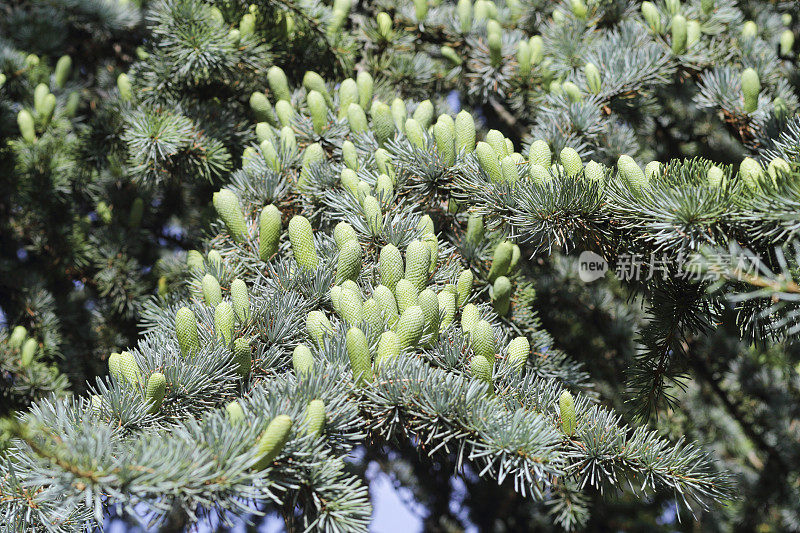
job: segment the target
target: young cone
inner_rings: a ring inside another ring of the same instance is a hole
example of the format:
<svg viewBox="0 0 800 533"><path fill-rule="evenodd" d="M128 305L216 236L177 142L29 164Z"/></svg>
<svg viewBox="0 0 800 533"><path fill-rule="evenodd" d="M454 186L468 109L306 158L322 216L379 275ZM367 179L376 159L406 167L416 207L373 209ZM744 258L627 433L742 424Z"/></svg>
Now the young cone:
<svg viewBox="0 0 800 533"><path fill-rule="evenodd" d="M577 151L570 147L565 147L560 153L560 161L567 175L573 177L579 174L583 167L582 161Z"/></svg>
<svg viewBox="0 0 800 533"><path fill-rule="evenodd" d="M359 325L364 320L363 308L363 304L360 293L351 289L343 287L339 300L339 314L344 321L353 326Z"/></svg>
<svg viewBox="0 0 800 533"><path fill-rule="evenodd" d="M503 241L496 246L491 267L488 275L488 279L492 284L499 276L503 276L508 273L513 253L513 245L507 241Z"/></svg>
<svg viewBox="0 0 800 533"><path fill-rule="evenodd" d="M492 288L491 298L493 307L496 313L500 316L507 316L510 309L510 300L512 289L510 281L506 276L500 276L495 281Z"/></svg>
<svg viewBox="0 0 800 533"><path fill-rule="evenodd" d="M235 401L230 401L225 407L226 414L228 419L231 424L237 424L243 422L245 417L244 412L239 402Z"/></svg>
<svg viewBox="0 0 800 533"><path fill-rule="evenodd" d="M30 112L25 109L19 111L17 118L17 122L21 135L26 142L31 143L35 142L36 138L34 120Z"/></svg>
<svg viewBox="0 0 800 533"><path fill-rule="evenodd" d="M290 221L288 228L289 237L293 253L295 260L300 268L313 271L317 268L319 261L316 251L312 228L310 222L304 217L300 215L295 215Z"/></svg>
<svg viewBox="0 0 800 533"><path fill-rule="evenodd" d="M404 267L402 255L398 248L391 244L387 244L381 249L378 268L380 275L381 283L393 291L399 280L403 277Z"/></svg>
<svg viewBox="0 0 800 533"><path fill-rule="evenodd" d="M341 252L348 241L357 241L358 237L356 232L352 226L346 222L342 221L337 224L334 229L334 239L338 248Z"/></svg>
<svg viewBox="0 0 800 533"><path fill-rule="evenodd" d="M142 378L140 370L133 355L129 351L124 351L118 355L118 363L119 375L130 385L140 385Z"/></svg>
<svg viewBox="0 0 800 533"><path fill-rule="evenodd" d="M306 327L309 335L319 347L323 344L324 336L332 331L332 327L330 322L323 312L318 310L313 310L308 313L306 321Z"/></svg>
<svg viewBox="0 0 800 533"><path fill-rule="evenodd" d="M265 430L260 436L256 444L256 454L257 460L252 467L257 470L262 470L271 465L284 447L290 435L293 422L290 417L286 415L277 415L270 423Z"/></svg>
<svg viewBox="0 0 800 533"><path fill-rule="evenodd" d="M685 52L688 37L687 22L685 17L681 15L675 15L672 19L671 27L672 39L672 43L671 48L673 53L677 55L681 54Z"/></svg>
<svg viewBox="0 0 800 533"><path fill-rule="evenodd" d="M281 215L280 211L274 205L270 204L262 208L259 221L259 256L262 261L267 261L277 252L282 228Z"/></svg>
<svg viewBox="0 0 800 533"><path fill-rule="evenodd" d="M529 154L529 163L532 165L539 165L544 168L549 168L551 164L551 153L548 143L542 140L536 140L531 144Z"/></svg>
<svg viewBox="0 0 800 533"><path fill-rule="evenodd" d="M275 124L275 115L272 106L267 98L263 93L256 91L251 94L249 101L250 106L258 122L267 122L271 124Z"/></svg>
<svg viewBox="0 0 800 533"><path fill-rule="evenodd" d="M475 149L476 129L474 120L472 116L469 112L462 110L456 115L455 122L455 144L456 152L463 152L470 153Z"/></svg>
<svg viewBox="0 0 800 533"><path fill-rule="evenodd" d="M367 71L361 71L357 76L356 81L358 90L359 104L362 108L366 109L370 104L372 99L374 83L372 76Z"/></svg>
<svg viewBox="0 0 800 533"><path fill-rule="evenodd" d="M476 144L475 153L477 158L481 166L493 183L500 182L502 178L502 175L498 158L496 152L489 143L481 141Z"/></svg>
<svg viewBox="0 0 800 533"><path fill-rule="evenodd" d="M149 414L156 414L160 409L165 395L166 387L166 379L164 374L156 372L151 375L148 379L145 392L145 397L146 401L150 406L148 410Z"/></svg>
<svg viewBox="0 0 800 533"><path fill-rule="evenodd" d="M362 250L360 245L356 239L348 239L341 247L337 261L336 283L338 284L347 279L356 280L361 270L362 260Z"/></svg>
<svg viewBox="0 0 800 533"><path fill-rule="evenodd" d="M362 309L363 315L372 332L382 331L384 328L384 321L382 312L379 303L373 298L369 298L363 302Z"/></svg>
<svg viewBox="0 0 800 533"><path fill-rule="evenodd" d="M250 340L243 337L235 338L233 347L234 355L234 361L237 366L237 372L241 377L245 377L250 373L252 361Z"/></svg>
<svg viewBox="0 0 800 533"><path fill-rule="evenodd" d="M34 338L29 338L22 344L21 355L21 366L26 367L30 366L34 359L38 350L38 344Z"/></svg>
<svg viewBox="0 0 800 533"><path fill-rule="evenodd" d="M120 100L127 102L132 99L132 85L127 74L123 73L118 76L117 81L117 86L119 94Z"/></svg>
<svg viewBox="0 0 800 533"><path fill-rule="evenodd" d="M395 130L395 124L390 107L386 104L379 101L375 101L372 106L371 112L376 140L381 146L394 136Z"/></svg>
<svg viewBox="0 0 800 533"><path fill-rule="evenodd" d="M739 177L748 189L755 190L760 187L760 182L764 174L761 165L754 159L747 157L740 163L739 173Z"/></svg>
<svg viewBox="0 0 800 533"><path fill-rule="evenodd" d="M367 341L363 331L356 327L352 327L347 331L346 340L346 347L356 388L372 381L371 358Z"/></svg>
<svg viewBox="0 0 800 533"><path fill-rule="evenodd" d="M8 346L13 349L19 349L25 340L27 336L27 330L24 326L18 325L13 329L11 334L8 339Z"/></svg>
<svg viewBox="0 0 800 533"><path fill-rule="evenodd" d="M383 316L389 325L392 326L399 317L399 313L397 303L391 289L384 285L380 285L374 289L373 296L380 308Z"/></svg>
<svg viewBox="0 0 800 533"><path fill-rule="evenodd" d="M312 370L314 361L313 355L308 347L303 344L298 344L293 351L292 360L293 368L296 374L301 375L308 373Z"/></svg>
<svg viewBox="0 0 800 533"><path fill-rule="evenodd" d="M406 260L405 279L409 280L419 291L423 290L427 285L430 263L430 252L425 243L419 240L413 240L408 246L406 252Z"/></svg>
<svg viewBox="0 0 800 533"><path fill-rule="evenodd" d="M206 304L212 307L216 307L222 300L221 288L217 279L212 274L205 274L201 283L204 300Z"/></svg>
<svg viewBox="0 0 800 533"><path fill-rule="evenodd" d="M308 94L306 98L310 116L311 115L314 132L319 135L327 128L327 118L328 108L324 98L318 91L311 90Z"/></svg>
<svg viewBox="0 0 800 533"><path fill-rule="evenodd" d="M231 297L233 305L233 308L239 320L244 321L249 317L250 309L250 303L248 290L245 282L239 279L235 279L231 284Z"/></svg>
<svg viewBox="0 0 800 533"><path fill-rule="evenodd" d="M414 118L408 118L405 122L405 134L411 144L418 149L425 149L427 143L424 131L420 124Z"/></svg>
<svg viewBox="0 0 800 533"><path fill-rule="evenodd" d="M399 280L395 288L395 296L400 313L403 313L407 309L418 304L418 298L419 292L416 285L407 279L404 278Z"/></svg>
<svg viewBox="0 0 800 533"><path fill-rule="evenodd" d="M197 324L197 320L193 311L187 307L182 307L176 312L175 321L175 326L176 334L182 355L186 357L196 352L199 348L199 344Z"/></svg>
<svg viewBox="0 0 800 533"><path fill-rule="evenodd" d="M347 78L340 84L339 93L339 106L338 117L341 119L345 118L350 104L359 104L358 88L356 82L351 78Z"/></svg>
<svg viewBox="0 0 800 533"><path fill-rule="evenodd" d="M741 78L742 90L744 97L744 111L747 113L753 113L758 108L758 97L761 90L760 80L757 72L752 68L747 68L742 73Z"/></svg>
<svg viewBox="0 0 800 533"><path fill-rule="evenodd" d="M342 142L342 160L346 167L352 170L357 170L359 167L358 156L356 148L354 144L350 140L346 140Z"/></svg>
<svg viewBox="0 0 800 533"><path fill-rule="evenodd" d="M598 94L601 90L601 77L599 69L592 63L587 63L584 67L584 72L586 79L587 87L591 93Z"/></svg>
<svg viewBox="0 0 800 533"><path fill-rule="evenodd" d="M491 385L492 383L492 364L484 356L474 356L470 361L470 371L473 378L484 382Z"/></svg>
<svg viewBox="0 0 800 533"><path fill-rule="evenodd" d="M232 237L238 242L243 242L247 234L246 223L238 197L231 191L226 189L222 189L213 195L213 204L218 214L223 221Z"/></svg>
<svg viewBox="0 0 800 533"><path fill-rule="evenodd" d="M450 167L455 161L454 136L454 129L451 123L447 121L438 121L434 126L434 136L436 143L438 152L444 164Z"/></svg>
<svg viewBox="0 0 800 533"><path fill-rule="evenodd" d="M440 322L439 311L439 301L435 292L428 287L419 294L418 300L420 308L422 309L425 319L425 324L424 333L431 336L434 341L438 338Z"/></svg>
<svg viewBox="0 0 800 533"><path fill-rule="evenodd" d="M425 322L425 316L419 305L410 307L403 312L396 325L395 330L399 339L402 348L408 348L416 346L423 334Z"/></svg>
<svg viewBox="0 0 800 533"><path fill-rule="evenodd" d="M628 185L631 189L638 192L647 187L649 183L646 175L634 160L629 155L623 155L618 158L617 166L621 177Z"/></svg>
<svg viewBox="0 0 800 533"><path fill-rule="evenodd" d="M307 406L305 414L305 423L306 429L305 433L309 435L320 436L322 435L325 423L325 404L322 400L314 399Z"/></svg>
<svg viewBox="0 0 800 533"><path fill-rule="evenodd" d="M508 363L514 367L521 370L524 366L530 353L530 343L526 337L521 336L513 339L509 344L507 349L508 357Z"/></svg>
<svg viewBox="0 0 800 533"><path fill-rule="evenodd" d="M573 436L576 428L576 416L573 398L569 392L565 390L562 393L559 398L559 406L562 425L562 429L566 435Z"/></svg>
<svg viewBox="0 0 800 533"><path fill-rule="evenodd" d="M470 303L465 305L462 311L461 326L464 333L471 335L473 329L480 319L480 312L476 305Z"/></svg>
<svg viewBox="0 0 800 533"><path fill-rule="evenodd" d="M323 148L320 144L315 142L306 147L303 156L300 175L298 179L297 185L299 189L304 190L308 184L309 177L313 167L324 160L325 156Z"/></svg>
<svg viewBox="0 0 800 533"><path fill-rule="evenodd" d="M56 64L54 71L54 82L57 87L63 88L70 75L72 67L72 60L69 55L65 55L60 57Z"/></svg>
<svg viewBox="0 0 800 533"><path fill-rule="evenodd" d="M420 102L413 114L413 118L419 123L423 130L427 130L433 120L434 112L433 104L428 100L424 100L426 101Z"/></svg>
<svg viewBox="0 0 800 533"><path fill-rule="evenodd" d="M441 318L441 329L445 329L449 327L452 322L455 315L456 307L456 295L451 291L445 289L437 295L439 311Z"/></svg>
<svg viewBox="0 0 800 533"><path fill-rule="evenodd" d="M383 227L383 217L381 207L379 201L373 195L366 195L363 200L363 209L369 230L373 236L377 236L381 234Z"/></svg>
<svg viewBox="0 0 800 533"><path fill-rule="evenodd" d="M226 345L231 343L233 335L234 323L234 311L230 304L226 301L222 301L216 306L214 316L215 329L217 337L223 340Z"/></svg>
<svg viewBox="0 0 800 533"><path fill-rule="evenodd" d="M485 320L479 320L472 329L471 334L471 344L473 352L476 356L484 356L488 361L493 362L495 358L495 341L492 326Z"/></svg>
<svg viewBox="0 0 800 533"><path fill-rule="evenodd" d="M277 66L271 66L267 72L267 79L270 89L278 100L282 100L291 101L291 91L290 91L287 78L283 70Z"/></svg>
<svg viewBox="0 0 800 533"><path fill-rule="evenodd" d="M304 76L302 82L307 91L317 91L322 95L329 106L332 106L333 103L324 80L319 74L313 71L307 71Z"/></svg>
<svg viewBox="0 0 800 533"><path fill-rule="evenodd" d="M392 331L385 331L380 336L378 344L378 351L375 362L378 365L384 364L393 360L399 356L401 348L400 340L396 333Z"/></svg>

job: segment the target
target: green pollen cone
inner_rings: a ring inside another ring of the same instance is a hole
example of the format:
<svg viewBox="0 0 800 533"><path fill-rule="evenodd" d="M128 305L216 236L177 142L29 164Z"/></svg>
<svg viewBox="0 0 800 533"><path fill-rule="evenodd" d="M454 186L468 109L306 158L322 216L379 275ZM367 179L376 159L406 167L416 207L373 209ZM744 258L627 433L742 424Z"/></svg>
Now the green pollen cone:
<svg viewBox="0 0 800 533"><path fill-rule="evenodd" d="M243 421L245 417L244 412L239 402L235 401L230 401L225 407L227 417L231 424L237 424Z"/></svg>
<svg viewBox="0 0 800 533"><path fill-rule="evenodd" d="M479 320L472 329L471 334L471 345L475 355L485 357L490 363L494 361L496 352L494 335L492 327L486 320Z"/></svg>
<svg viewBox="0 0 800 533"><path fill-rule="evenodd" d="M474 356L470 361L470 371L473 378L484 382L488 384L492 384L492 365L484 356Z"/></svg>
<svg viewBox="0 0 800 533"><path fill-rule="evenodd" d="M314 270L318 267L319 261L316 251L312 228L310 222L304 217L300 215L295 215L290 221L288 228L288 233L293 253L295 260L300 268L308 270Z"/></svg>
<svg viewBox="0 0 800 533"><path fill-rule="evenodd" d="M509 364L516 368L521 369L524 367L530 352L530 344L527 338L521 336L513 339L509 344L507 350Z"/></svg>
<svg viewBox="0 0 800 533"><path fill-rule="evenodd" d="M245 240L247 233L246 223L239 199L232 191L226 189L222 189L213 195L213 204L218 214L223 221L231 236L238 242L242 242Z"/></svg>
<svg viewBox="0 0 800 533"><path fill-rule="evenodd" d="M418 292L423 290L427 284L430 266L430 251L423 241L418 240L414 240L409 243L406 252L406 259L405 278L414 284Z"/></svg>
<svg viewBox="0 0 800 533"><path fill-rule="evenodd" d="M398 248L391 244L387 244L381 249L378 268L380 275L381 283L393 291L399 280L403 277L404 265L401 253Z"/></svg>
<svg viewBox="0 0 800 533"><path fill-rule="evenodd" d="M565 390L562 393L559 398L559 406L562 425L562 429L566 435L573 436L576 428L576 416L573 398L569 392Z"/></svg>
<svg viewBox="0 0 800 533"><path fill-rule="evenodd" d="M305 416L306 434L317 436L321 436L325 425L325 404L322 400L314 399L308 405L306 409Z"/></svg>
<svg viewBox="0 0 800 533"><path fill-rule="evenodd" d="M234 312L232 307L227 301L223 301L216 306L214 315L215 329L218 338L221 338L226 344L230 344L233 336L234 322Z"/></svg>
<svg viewBox="0 0 800 533"><path fill-rule="evenodd" d="M401 343L399 338L395 332L391 331L385 331L380 336L378 344L378 352L375 363L378 365L385 364L392 361L399 356L401 348Z"/></svg>
<svg viewBox="0 0 800 533"><path fill-rule="evenodd" d="M250 343L249 339L241 337L235 339L233 348L234 354L234 361L237 366L237 372L241 377L245 377L250 373L252 360Z"/></svg>
<svg viewBox="0 0 800 533"><path fill-rule="evenodd" d="M640 191L649 185L649 181L646 175L634 160L629 155L621 155L618 160L617 165L620 177L625 181L632 190L636 191Z"/></svg>
<svg viewBox="0 0 800 533"><path fill-rule="evenodd" d="M488 276L489 281L493 283L500 276L504 276L509 272L509 268L513 254L513 245L507 241L503 241L496 246L491 267Z"/></svg>
<svg viewBox="0 0 800 533"><path fill-rule="evenodd" d="M212 274L205 274L201 281L203 295L205 303L212 307L216 307L222 300L221 288L217 279Z"/></svg>
<svg viewBox="0 0 800 533"><path fill-rule="evenodd" d="M192 310L187 307L182 307L176 312L175 323L176 334L182 355L185 357L197 352L199 348L199 342L196 316Z"/></svg>
<svg viewBox="0 0 800 533"><path fill-rule="evenodd" d="M264 207L261 212L259 220L259 255L262 261L267 261L277 252L282 228L281 214L276 206L271 204Z"/></svg>
<svg viewBox="0 0 800 533"><path fill-rule="evenodd" d="M337 264L336 283L339 284L347 279L356 280L361 270L362 262L362 250L360 245L356 239L348 239L343 244L338 255Z"/></svg>
<svg viewBox="0 0 800 533"><path fill-rule="evenodd" d="M271 465L282 450L289 438L292 426L292 421L290 417L286 415L277 415L270 423L257 441L256 446L256 454L258 459L252 468L258 470L262 470Z"/></svg>
<svg viewBox="0 0 800 533"><path fill-rule="evenodd" d="M358 327L352 327L347 331L346 342L346 347L356 387L359 387L371 381L372 379L371 357L369 351L367 340L363 332Z"/></svg>
<svg viewBox="0 0 800 533"><path fill-rule="evenodd" d="M462 329L465 334L471 335L472 330L479 320L480 316L479 310L476 305L470 303L465 305L462 311L461 324Z"/></svg>
<svg viewBox="0 0 800 533"><path fill-rule="evenodd" d="M308 373L312 370L314 361L313 355L308 347L303 344L298 344L293 351L292 360L293 368L296 374L301 375Z"/></svg>
<svg viewBox="0 0 800 533"><path fill-rule="evenodd" d="M146 401L150 406L148 410L149 414L156 414L160 409L165 395L166 387L166 377L161 373L153 373L148 379L145 392L145 397Z"/></svg>
<svg viewBox="0 0 800 533"><path fill-rule="evenodd" d="M306 326L308 333L311 338L318 346L322 346L324 336L332 331L332 327L329 320L322 311L317 310L313 310L308 313L306 321Z"/></svg>
<svg viewBox="0 0 800 533"><path fill-rule="evenodd" d="M423 311L419 305L409 307L403 312L396 325L395 330L399 339L402 348L410 348L416 346L423 334L425 323L425 316Z"/></svg>
<svg viewBox="0 0 800 533"><path fill-rule="evenodd" d="M384 318L391 327L399 317L399 313L396 300L391 290L386 285L380 285L373 290L373 297L377 302Z"/></svg>
<svg viewBox="0 0 800 533"><path fill-rule="evenodd" d="M233 308L240 321L244 321L249 317L250 309L250 303L248 290L245 282L239 279L235 279L231 284L231 297L233 304Z"/></svg>

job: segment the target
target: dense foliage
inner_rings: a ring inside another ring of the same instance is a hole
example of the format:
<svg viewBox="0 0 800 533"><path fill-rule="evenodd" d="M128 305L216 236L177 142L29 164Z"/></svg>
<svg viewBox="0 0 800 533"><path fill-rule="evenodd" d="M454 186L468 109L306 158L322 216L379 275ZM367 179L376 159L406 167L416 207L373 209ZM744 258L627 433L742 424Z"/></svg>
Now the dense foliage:
<svg viewBox="0 0 800 533"><path fill-rule="evenodd" d="M800 290L800 83L791 2L570 0L364 2L164 0L137 4L112 0L16 1L0 8L0 173L0 304L8 327L0 333L0 414L5 415L0 455L0 509L5 530L83 531L115 514L170 531L205 519L280 513L290 530L364 531L372 510L362 472L374 460L428 508L426 528L448 532L474 523L483 530L637 528L783 531L800 529L798 446ZM454 473L465 483L467 515L452 510ZM588 264L611 271L593 276Z"/></svg>

